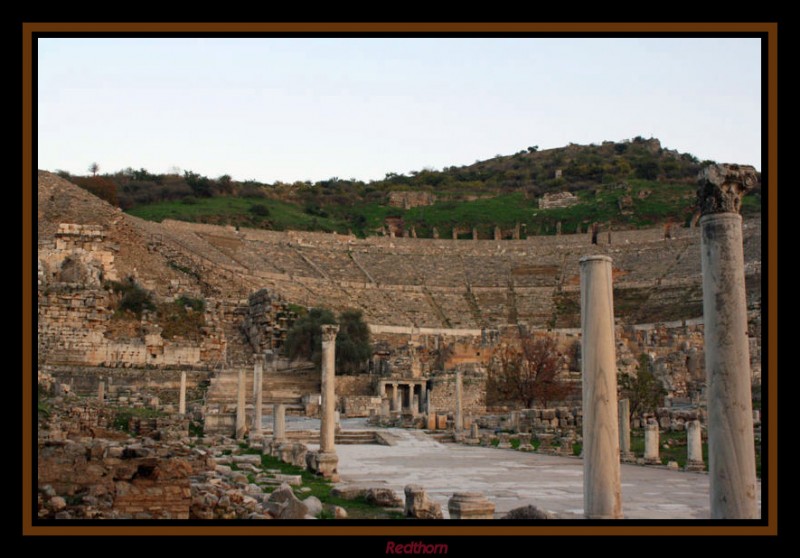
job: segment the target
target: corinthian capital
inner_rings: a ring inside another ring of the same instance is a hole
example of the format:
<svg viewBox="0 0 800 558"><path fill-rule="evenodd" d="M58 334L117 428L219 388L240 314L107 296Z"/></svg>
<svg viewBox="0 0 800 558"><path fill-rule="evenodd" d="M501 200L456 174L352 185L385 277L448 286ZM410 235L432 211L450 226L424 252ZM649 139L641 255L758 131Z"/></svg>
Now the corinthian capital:
<svg viewBox="0 0 800 558"><path fill-rule="evenodd" d="M703 168L698 175L698 206L702 215L718 213L739 213L741 208L741 198L749 190L758 183L758 177L755 168L749 165L723 164L714 164Z"/></svg>
<svg viewBox="0 0 800 558"><path fill-rule="evenodd" d="M322 332L322 342L331 342L335 341L337 334L339 330L339 325L334 325L326 324L321 326Z"/></svg>

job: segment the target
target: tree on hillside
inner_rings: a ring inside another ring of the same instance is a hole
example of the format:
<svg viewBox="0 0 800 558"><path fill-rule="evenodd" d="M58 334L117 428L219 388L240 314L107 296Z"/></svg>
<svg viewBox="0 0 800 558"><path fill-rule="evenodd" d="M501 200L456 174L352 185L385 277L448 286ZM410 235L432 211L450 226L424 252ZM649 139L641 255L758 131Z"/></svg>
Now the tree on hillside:
<svg viewBox="0 0 800 558"><path fill-rule="evenodd" d="M321 325L326 324L339 324L340 328L336 339L336 373L356 373L362 370L371 353L370 339L368 326L363 320L361 311L353 310L343 312L337 320L332 312L327 309L313 308L304 316L296 320L292 328L288 331L285 346L287 356L292 359L305 358L310 360L319 368L321 364Z"/></svg>
<svg viewBox="0 0 800 558"><path fill-rule="evenodd" d="M618 381L622 397L628 398L630 402L630 410L631 416L637 416L647 413L654 413L657 407L661 405L667 392L662 383L654 374L650 360L646 353L639 356L639 364L636 376L626 373L620 374Z"/></svg>
<svg viewBox="0 0 800 558"><path fill-rule="evenodd" d="M91 172L93 176L96 176L99 169L100 168L97 162L92 162L88 168L89 172Z"/></svg>
<svg viewBox="0 0 800 558"><path fill-rule="evenodd" d="M487 399L497 402L516 403L530 409L537 403L545 408L551 403L564 400L573 393L575 387L558 376L567 360L566 356L558 352L555 338L547 336L538 338L526 337L521 340L519 346L505 344L498 347L492 357L488 368L487 387Z"/></svg>

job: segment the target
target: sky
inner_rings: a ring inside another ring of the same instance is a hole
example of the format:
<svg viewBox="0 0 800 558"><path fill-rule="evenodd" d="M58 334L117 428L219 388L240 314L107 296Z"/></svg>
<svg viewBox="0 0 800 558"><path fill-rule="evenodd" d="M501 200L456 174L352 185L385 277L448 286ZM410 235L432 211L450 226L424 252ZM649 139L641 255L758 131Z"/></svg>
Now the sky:
<svg viewBox="0 0 800 558"><path fill-rule="evenodd" d="M235 179L290 182L331 178L373 180L395 173L468 164L538 145L540 149L641 137L661 139L661 146L719 162L750 164L761 170L761 44L756 38L251 38L38 38L38 169L87 174L90 163L97 162L101 173L141 167L156 173L190 170L213 178L227 173Z"/></svg>

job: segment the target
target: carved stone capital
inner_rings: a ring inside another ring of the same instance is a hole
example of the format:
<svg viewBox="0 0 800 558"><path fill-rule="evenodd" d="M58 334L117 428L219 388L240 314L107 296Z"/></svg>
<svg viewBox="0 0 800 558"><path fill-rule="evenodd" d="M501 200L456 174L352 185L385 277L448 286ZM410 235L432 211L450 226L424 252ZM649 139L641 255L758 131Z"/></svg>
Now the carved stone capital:
<svg viewBox="0 0 800 558"><path fill-rule="evenodd" d="M741 197L759 182L755 167L748 165L724 164L715 164L703 168L698 175L698 206L702 215L721 213L739 213L741 208Z"/></svg>
<svg viewBox="0 0 800 558"><path fill-rule="evenodd" d="M321 326L322 334L322 342L334 342L338 333L339 329L338 325L325 324Z"/></svg>

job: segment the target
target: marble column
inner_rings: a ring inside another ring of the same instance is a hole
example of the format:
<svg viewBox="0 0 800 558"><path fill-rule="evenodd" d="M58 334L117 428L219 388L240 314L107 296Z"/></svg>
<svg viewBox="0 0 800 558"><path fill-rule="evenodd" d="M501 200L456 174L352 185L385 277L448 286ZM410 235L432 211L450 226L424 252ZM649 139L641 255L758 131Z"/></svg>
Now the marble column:
<svg viewBox="0 0 800 558"><path fill-rule="evenodd" d="M236 439L241 439L245 436L246 430L246 375L246 370L244 367L240 367L238 373L237 398L235 432Z"/></svg>
<svg viewBox="0 0 800 558"><path fill-rule="evenodd" d="M649 419L644 429L645 431L645 440L644 461L648 464L662 464L659 455L659 427L658 422L654 419Z"/></svg>
<svg viewBox="0 0 800 558"><path fill-rule="evenodd" d="M612 283L612 259L606 256L586 256L580 260L581 274L581 296L583 399L584 512L589 519L622 519L617 392Z"/></svg>
<svg viewBox="0 0 800 558"><path fill-rule="evenodd" d="M753 166L735 165L709 165L698 174L698 205L701 211L701 262L703 281L703 307L707 388L710 501L711 519L751 519L759 517L756 480L749 345L747 333L747 315L742 234L741 197L759 181Z"/></svg>
<svg viewBox="0 0 800 558"><path fill-rule="evenodd" d="M104 379L101 377L99 380L97 393L97 397L99 402L103 403L105 399L105 386Z"/></svg>
<svg viewBox="0 0 800 558"><path fill-rule="evenodd" d="M320 433L320 443L318 472L327 478L339 479L337 470L338 460L335 450L335 406L336 402L335 389L335 343L339 325L322 325L322 411Z"/></svg>
<svg viewBox="0 0 800 558"><path fill-rule="evenodd" d="M263 427L262 425L263 387L263 359L260 355L256 355L254 366L254 405L253 434L256 436L261 436Z"/></svg>
<svg viewBox="0 0 800 558"><path fill-rule="evenodd" d="M273 445L276 447L282 443L286 442L285 411L286 407L284 403L277 403L273 405Z"/></svg>
<svg viewBox="0 0 800 558"><path fill-rule="evenodd" d="M692 471L700 471L704 470L704 464L702 450L702 438L701 425L699 420L692 420L687 422L686 426L687 430L687 458L686 469Z"/></svg>
<svg viewBox="0 0 800 558"><path fill-rule="evenodd" d="M625 462L633 461L634 457L631 451L630 424L630 401L627 399L621 399L619 402L619 410L618 414L619 418L620 448L620 456L622 461Z"/></svg>
<svg viewBox="0 0 800 558"><path fill-rule="evenodd" d="M392 384L393 390L392 410L398 412L402 411L401 405L401 401L399 391L399 386L396 382Z"/></svg>
<svg viewBox="0 0 800 558"><path fill-rule="evenodd" d="M419 412L419 397L417 394L413 394L412 398L411 411L411 412L414 417L418 416Z"/></svg>
<svg viewBox="0 0 800 558"><path fill-rule="evenodd" d="M460 370L455 372L455 392L456 404L454 418L454 429L457 433L461 433L463 429L463 411L462 413L463 383L462 373Z"/></svg>
<svg viewBox="0 0 800 558"><path fill-rule="evenodd" d="M179 414L184 415L186 412L186 371L181 371L180 381L179 404Z"/></svg>

